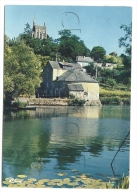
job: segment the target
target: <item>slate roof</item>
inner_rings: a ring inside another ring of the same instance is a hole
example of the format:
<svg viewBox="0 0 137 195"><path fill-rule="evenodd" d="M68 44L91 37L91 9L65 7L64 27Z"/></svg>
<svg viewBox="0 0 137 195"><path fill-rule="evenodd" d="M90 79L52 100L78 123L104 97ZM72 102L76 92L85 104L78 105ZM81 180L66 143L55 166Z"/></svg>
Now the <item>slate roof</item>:
<svg viewBox="0 0 137 195"><path fill-rule="evenodd" d="M70 63L66 62L59 62L59 64L61 64L63 66L74 66Z"/></svg>
<svg viewBox="0 0 137 195"><path fill-rule="evenodd" d="M67 84L68 87L70 91L84 91L82 84Z"/></svg>
<svg viewBox="0 0 137 195"><path fill-rule="evenodd" d="M47 28L44 26L35 25L36 30L37 29L40 29L45 30Z"/></svg>
<svg viewBox="0 0 137 195"><path fill-rule="evenodd" d="M81 69L81 65L77 63L73 63L63 62L59 62L59 64L63 66L72 67L72 69L78 69L76 68Z"/></svg>
<svg viewBox="0 0 137 195"><path fill-rule="evenodd" d="M53 69L61 69L57 61L49 61L50 64Z"/></svg>
<svg viewBox="0 0 137 195"><path fill-rule="evenodd" d="M95 61L89 57L81 56L77 56L76 59L77 62L90 62L88 63L93 62Z"/></svg>
<svg viewBox="0 0 137 195"><path fill-rule="evenodd" d="M66 81L70 82L68 81L75 82L88 82L97 83L99 82L95 80L89 75L83 71L79 69L75 69L73 70L69 70L61 75L62 76L59 76L57 81Z"/></svg>

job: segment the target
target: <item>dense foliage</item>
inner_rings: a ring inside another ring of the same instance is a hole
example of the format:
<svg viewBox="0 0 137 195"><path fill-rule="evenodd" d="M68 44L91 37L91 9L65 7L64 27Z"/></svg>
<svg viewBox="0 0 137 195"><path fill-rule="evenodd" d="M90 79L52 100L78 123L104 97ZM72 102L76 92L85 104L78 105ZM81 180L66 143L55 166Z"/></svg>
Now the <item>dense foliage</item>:
<svg viewBox="0 0 137 195"><path fill-rule="evenodd" d="M95 61L100 62L102 61L104 56L105 56L106 52L106 51L103 47L97 46L96 47L92 47L94 48L92 49L90 54L92 58L94 58Z"/></svg>
<svg viewBox="0 0 137 195"><path fill-rule="evenodd" d="M26 45L23 41L16 42L16 44L11 47L8 45L7 40L8 40L6 36L5 37L5 41L4 60L4 97L7 98L13 96L11 97L16 97L24 94L28 96L33 95L35 92L35 88L39 86L41 81L40 78L40 70L41 72L40 62L36 56L33 52L33 50Z"/></svg>

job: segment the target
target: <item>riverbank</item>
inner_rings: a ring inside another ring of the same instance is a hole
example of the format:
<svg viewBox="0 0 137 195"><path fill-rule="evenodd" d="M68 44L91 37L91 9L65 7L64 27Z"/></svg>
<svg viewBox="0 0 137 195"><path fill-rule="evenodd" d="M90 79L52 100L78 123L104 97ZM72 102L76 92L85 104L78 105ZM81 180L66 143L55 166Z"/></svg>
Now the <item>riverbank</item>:
<svg viewBox="0 0 137 195"><path fill-rule="evenodd" d="M116 90L100 86L100 93L99 93L101 104L106 105L130 105L130 99L131 93L130 91L120 90Z"/></svg>
<svg viewBox="0 0 137 195"><path fill-rule="evenodd" d="M101 104L100 100L94 100L89 103L91 104L89 104L83 100L74 99L64 98L30 98L20 97L15 101L19 102L23 102L22 103L26 104L27 107L34 107L51 106L75 106L73 105L80 106L86 105L91 106L96 106L101 105Z"/></svg>

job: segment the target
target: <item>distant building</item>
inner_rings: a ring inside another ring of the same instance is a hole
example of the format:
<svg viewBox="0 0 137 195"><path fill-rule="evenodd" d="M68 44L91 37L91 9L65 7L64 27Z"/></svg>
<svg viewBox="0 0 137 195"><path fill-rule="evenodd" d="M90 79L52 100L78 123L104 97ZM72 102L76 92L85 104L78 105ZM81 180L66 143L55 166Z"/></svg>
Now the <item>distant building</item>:
<svg viewBox="0 0 137 195"><path fill-rule="evenodd" d="M91 63L95 63L93 59L89 57L81 56L77 56L76 58L76 62L80 64L81 66L82 67L87 66Z"/></svg>
<svg viewBox="0 0 137 195"><path fill-rule="evenodd" d="M43 72L43 82L40 90L38 95L37 93L37 97L69 97L71 93L72 94L76 97L80 99L86 100L89 104L93 101L99 101L99 85L98 81L94 80L91 76L84 72L80 64L76 63L59 62L55 61L49 61L45 68Z"/></svg>
<svg viewBox="0 0 137 195"><path fill-rule="evenodd" d="M44 22L44 26L42 26L36 25L35 20L35 19L34 17L33 23L32 34L31 32L32 38L46 39L47 39L47 36L45 23Z"/></svg>

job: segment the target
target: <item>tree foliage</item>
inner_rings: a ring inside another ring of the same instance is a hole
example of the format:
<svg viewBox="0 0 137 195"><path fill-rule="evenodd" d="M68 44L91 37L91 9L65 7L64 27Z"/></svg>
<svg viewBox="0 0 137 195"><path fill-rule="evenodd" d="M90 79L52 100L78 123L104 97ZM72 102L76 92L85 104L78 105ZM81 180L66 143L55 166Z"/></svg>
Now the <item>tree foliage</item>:
<svg viewBox="0 0 137 195"><path fill-rule="evenodd" d="M106 51L103 47L97 46L96 47L92 47L94 48L92 49L90 54L92 58L94 58L95 61L100 62L102 61L106 53Z"/></svg>
<svg viewBox="0 0 137 195"><path fill-rule="evenodd" d="M27 26L24 28L24 34L31 34L31 28L29 24L29 23L24 24Z"/></svg>
<svg viewBox="0 0 137 195"><path fill-rule="evenodd" d="M40 86L40 70L41 70L40 66L40 62L35 55L31 49L22 41L21 40L18 44L11 47L8 46L6 42L5 41L4 61L4 94L5 98L8 96L13 96L15 97L21 95L28 95L26 96L33 95L35 92L35 88Z"/></svg>
<svg viewBox="0 0 137 195"><path fill-rule="evenodd" d="M116 86L116 81L114 79L110 78L109 77L106 81L106 84L111 87L114 88L115 84Z"/></svg>
<svg viewBox="0 0 137 195"><path fill-rule="evenodd" d="M126 34L125 35L125 36L120 38L119 41L119 47L124 47L125 48L125 52L127 55L131 55L131 50L132 36L132 23L130 24L128 25L130 26L124 25L123 24L119 27L124 30Z"/></svg>
<svg viewBox="0 0 137 195"><path fill-rule="evenodd" d="M94 63L90 63L89 65L84 67L85 70L86 68L86 72L92 76L95 76L96 72L96 67L95 69Z"/></svg>
<svg viewBox="0 0 137 195"><path fill-rule="evenodd" d="M59 31L59 35L61 36L59 40L60 40L59 45L59 51L62 57L63 58L67 59L69 61L68 59L71 58L71 61L75 61L76 57L76 56L80 55L81 56L89 56L90 54L90 50L86 47L84 43L78 36L71 34L72 33L68 30L62 30L64 31Z"/></svg>

